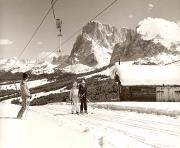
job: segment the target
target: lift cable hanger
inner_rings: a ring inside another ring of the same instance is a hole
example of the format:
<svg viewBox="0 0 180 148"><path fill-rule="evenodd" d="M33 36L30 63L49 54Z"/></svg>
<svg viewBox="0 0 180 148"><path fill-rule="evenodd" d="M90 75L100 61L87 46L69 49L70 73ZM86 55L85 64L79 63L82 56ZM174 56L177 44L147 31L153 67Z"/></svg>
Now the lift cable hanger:
<svg viewBox="0 0 180 148"><path fill-rule="evenodd" d="M60 53L61 51L61 43L62 31L61 33L62 27L62 20L57 18L56 19L55 10L52 4L53 4L54 0L51 1L53 15L56 25L56 27L58 31L59 34L57 35L59 38L59 49L56 51Z"/></svg>

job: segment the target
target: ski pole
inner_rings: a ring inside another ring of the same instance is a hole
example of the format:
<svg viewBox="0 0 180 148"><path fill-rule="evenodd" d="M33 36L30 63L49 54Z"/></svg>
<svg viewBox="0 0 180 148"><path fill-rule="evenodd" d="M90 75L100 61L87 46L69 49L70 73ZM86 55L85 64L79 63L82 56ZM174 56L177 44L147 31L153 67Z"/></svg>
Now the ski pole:
<svg viewBox="0 0 180 148"><path fill-rule="evenodd" d="M92 102L87 98L86 98L89 103L94 103ZM93 111L90 113L93 114L94 110L94 109L95 108L91 107Z"/></svg>

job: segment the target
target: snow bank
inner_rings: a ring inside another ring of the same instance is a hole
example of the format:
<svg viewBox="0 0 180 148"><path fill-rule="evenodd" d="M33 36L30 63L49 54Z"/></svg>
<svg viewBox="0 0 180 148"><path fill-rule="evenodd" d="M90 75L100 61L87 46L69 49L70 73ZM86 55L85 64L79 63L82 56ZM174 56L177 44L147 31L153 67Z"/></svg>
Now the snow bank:
<svg viewBox="0 0 180 148"><path fill-rule="evenodd" d="M131 111L140 113L155 114L159 115L174 116L180 116L180 103L170 102L103 102L101 103L92 103L91 106L96 108L103 109L111 110L124 111Z"/></svg>
<svg viewBox="0 0 180 148"><path fill-rule="evenodd" d="M171 65L166 66L142 65L116 65L112 72L111 76L113 79L115 71L117 71L119 75L123 85L180 85L180 78L179 76L180 72L180 68L179 66Z"/></svg>

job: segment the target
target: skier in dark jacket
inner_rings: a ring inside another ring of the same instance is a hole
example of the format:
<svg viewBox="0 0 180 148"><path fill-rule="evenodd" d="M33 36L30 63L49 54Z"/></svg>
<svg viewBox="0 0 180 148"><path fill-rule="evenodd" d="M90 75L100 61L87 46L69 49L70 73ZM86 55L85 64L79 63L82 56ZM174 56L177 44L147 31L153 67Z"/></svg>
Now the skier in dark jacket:
<svg viewBox="0 0 180 148"><path fill-rule="evenodd" d="M117 73L116 71L115 74L114 79L117 84L118 88L119 101L120 99L121 101L121 93L122 85L118 74Z"/></svg>
<svg viewBox="0 0 180 148"><path fill-rule="evenodd" d="M79 86L79 96L81 104L80 107L80 113L83 113L83 109L84 109L84 112L87 113L88 113L87 110L87 97L86 99L87 93L87 86L86 88L85 82L83 79L82 82Z"/></svg>
<svg viewBox="0 0 180 148"><path fill-rule="evenodd" d="M116 71L115 74L114 79L118 86L121 85L121 82L118 74L117 73Z"/></svg>

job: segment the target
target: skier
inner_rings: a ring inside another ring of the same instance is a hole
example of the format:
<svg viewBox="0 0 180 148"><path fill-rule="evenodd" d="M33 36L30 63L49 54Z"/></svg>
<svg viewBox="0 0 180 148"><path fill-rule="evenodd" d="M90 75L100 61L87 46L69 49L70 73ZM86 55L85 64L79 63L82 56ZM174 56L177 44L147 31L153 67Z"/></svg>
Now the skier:
<svg viewBox="0 0 180 148"><path fill-rule="evenodd" d="M79 96L81 104L80 107L80 113L82 114L83 113L83 108L84 110L84 112L87 113L88 113L87 110L87 100L86 95L87 97L87 88L85 84L85 80L82 80L82 82L79 86Z"/></svg>
<svg viewBox="0 0 180 148"><path fill-rule="evenodd" d="M70 99L72 102L72 115L74 113L79 114L79 110L78 106L79 98L78 94L79 90L78 89L78 85L76 81L73 83L73 86L71 90L70 91Z"/></svg>
<svg viewBox="0 0 180 148"><path fill-rule="evenodd" d="M18 113L17 118L20 119L21 119L23 115L27 108L28 102L28 98L32 99L31 98L31 95L27 85L28 75L29 74L23 73L22 78L22 80L20 84L21 97L22 101L22 106L19 112Z"/></svg>

